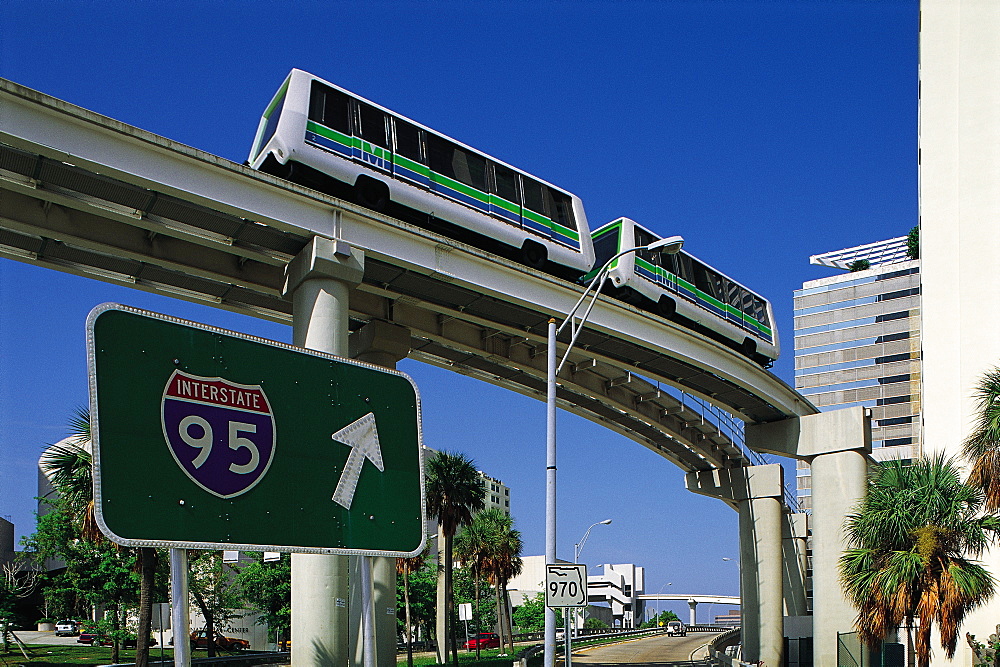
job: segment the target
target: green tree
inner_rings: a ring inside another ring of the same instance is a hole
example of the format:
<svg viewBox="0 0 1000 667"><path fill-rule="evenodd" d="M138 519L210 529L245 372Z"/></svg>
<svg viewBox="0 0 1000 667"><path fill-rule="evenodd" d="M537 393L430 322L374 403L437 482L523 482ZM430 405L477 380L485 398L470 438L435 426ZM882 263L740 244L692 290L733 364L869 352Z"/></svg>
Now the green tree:
<svg viewBox="0 0 1000 667"><path fill-rule="evenodd" d="M514 609L512 614L515 625L523 632L539 632L544 630L545 596L544 591L539 591L534 597L525 599L522 604ZM556 608L556 626L561 627L563 623L561 610Z"/></svg>
<svg viewBox="0 0 1000 667"><path fill-rule="evenodd" d="M583 624L584 629L595 629L599 630L608 629L610 626L603 621L595 617L590 617L585 620L584 625Z"/></svg>
<svg viewBox="0 0 1000 667"><path fill-rule="evenodd" d="M870 268L870 261L866 259L858 259L848 265L848 269L852 272L857 272L866 270Z"/></svg>
<svg viewBox="0 0 1000 667"><path fill-rule="evenodd" d="M235 583L237 572L233 566L224 562L222 552L214 551L201 551L196 553L189 563L189 587L190 593L205 619L206 627L207 655L213 658L216 654L216 642L217 630L229 630L229 621L238 617L232 612L241 606L242 600L239 588Z"/></svg>
<svg viewBox="0 0 1000 667"><path fill-rule="evenodd" d="M643 629L660 627L671 621L679 621L680 619L675 612L668 610L664 610L645 622L639 627Z"/></svg>
<svg viewBox="0 0 1000 667"><path fill-rule="evenodd" d="M408 579L409 589L411 622L414 627L422 630L421 636L428 637L433 636L433 623L435 619L436 605L435 597L437 582L437 565L428 558L421 568L409 574ZM402 587L402 581L397 582L397 609L403 609L405 593Z"/></svg>
<svg viewBox="0 0 1000 667"><path fill-rule="evenodd" d="M454 598L452 586L453 554L453 541L458 528L471 522L473 514L484 507L485 488L472 460L463 454L440 452L426 463L426 504L428 513L439 521L439 546L441 550L438 573L437 622L437 660L442 664L446 662L449 646L456 665L458 661L454 630Z"/></svg>
<svg viewBox="0 0 1000 667"><path fill-rule="evenodd" d="M971 465L968 483L982 490L985 498L984 506L987 511L994 512L1000 509L1000 368L995 368L984 375L977 386L974 393L977 403L976 422L972 432L963 443L964 455Z"/></svg>
<svg viewBox="0 0 1000 667"><path fill-rule="evenodd" d="M402 581L404 600L404 610L405 618L404 625L405 639L407 646L407 667L413 667L412 645L413 641L412 633L413 629L411 614L410 589L409 582L410 575L419 571L424 567L425 555L421 554L411 558L396 558L396 565L397 577Z"/></svg>
<svg viewBox="0 0 1000 667"><path fill-rule="evenodd" d="M840 578L846 594L859 613L854 624L862 641L875 650L888 632L904 623L912 628L914 618L920 619L915 649L919 667L926 667L930 660L932 627L937 624L942 646L950 659L954 654L960 625L968 612L985 603L993 595L994 583L989 573L973 559L981 555L1000 530L1000 517L983 513L983 492L961 482L957 468L951 460L939 455L909 463L894 459L876 466L868 481L866 494L846 520L848 546L840 560Z"/></svg>
<svg viewBox="0 0 1000 667"><path fill-rule="evenodd" d="M279 560L271 562L263 562L263 554L259 554L256 560L241 568L235 579L237 593L249 608L260 613L257 623L265 625L274 632L275 643L279 644L288 638L290 629L291 578L291 560L289 554L282 554Z"/></svg>
<svg viewBox="0 0 1000 667"><path fill-rule="evenodd" d="M911 259L919 259L919 226L912 227L907 236L907 256Z"/></svg>
<svg viewBox="0 0 1000 667"><path fill-rule="evenodd" d="M507 583L522 571L522 560L523 542L520 532L513 527L513 519L497 508L492 508L480 513L479 517L483 526L484 544L481 567L489 583L494 587L496 598L496 612L502 645L505 640L509 646L509 651L513 654L514 646L512 629L510 625L511 613L508 602Z"/></svg>
<svg viewBox="0 0 1000 667"><path fill-rule="evenodd" d="M82 541L100 549L106 542L96 524L94 509L90 419L89 410L80 407L70 421L70 437L66 443L49 447L39 464L63 502L61 509L71 518L76 533ZM135 566L142 574L139 583L139 625L136 660L137 667L148 666L149 642L151 631L151 605L156 563L156 550L145 546L136 550ZM113 659L117 660L119 644L115 641ZM112 613L121 614L120 608L116 603ZM120 619L115 617L114 623L117 633Z"/></svg>

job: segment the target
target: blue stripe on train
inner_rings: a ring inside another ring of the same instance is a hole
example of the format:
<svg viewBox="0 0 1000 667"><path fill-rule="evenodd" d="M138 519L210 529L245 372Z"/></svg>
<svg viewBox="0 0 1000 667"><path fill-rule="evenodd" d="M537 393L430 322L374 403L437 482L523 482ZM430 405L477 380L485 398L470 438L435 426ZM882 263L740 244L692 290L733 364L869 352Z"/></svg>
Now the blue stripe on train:
<svg viewBox="0 0 1000 667"><path fill-rule="evenodd" d="M396 164L394 167L394 174L399 177L419 184L428 187L430 183L429 177L409 169Z"/></svg>
<svg viewBox="0 0 1000 667"><path fill-rule="evenodd" d="M487 204L479 200L464 194L434 181L432 185L434 191L438 193L449 197L484 211L488 212Z"/></svg>

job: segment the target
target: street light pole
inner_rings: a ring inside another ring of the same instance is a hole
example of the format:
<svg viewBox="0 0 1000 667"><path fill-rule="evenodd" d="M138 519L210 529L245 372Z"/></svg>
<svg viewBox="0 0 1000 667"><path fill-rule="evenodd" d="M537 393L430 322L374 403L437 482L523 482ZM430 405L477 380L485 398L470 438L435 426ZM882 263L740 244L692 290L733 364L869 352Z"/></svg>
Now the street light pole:
<svg viewBox="0 0 1000 667"><path fill-rule="evenodd" d="M577 624L577 612L576 608L566 608L566 613L564 619L565 658L564 663L565 667L570 667L572 662L572 631ZM592 528L598 525L610 525L613 519L607 519L595 523L588 527L586 532L580 542L574 545L574 564L579 564L579 555L590 534ZM585 601L589 601L589 596L587 592L587 580L585 576L583 585L585 589ZM571 627L569 609L573 609L572 613L574 621Z"/></svg>
<svg viewBox="0 0 1000 667"><path fill-rule="evenodd" d="M556 558L556 378L568 358L585 323L595 305L613 262L621 256L641 250L664 252L671 254L678 252L684 243L681 236L672 236L645 246L630 248L616 253L599 269L578 300L558 328L554 317L548 321L547 378L546 487L546 564L555 564ZM547 606L545 610L544 641L544 667L555 667L555 611ZM558 335L567 324L571 325L571 340L558 364L556 345ZM576 313L593 291L590 303L576 322Z"/></svg>

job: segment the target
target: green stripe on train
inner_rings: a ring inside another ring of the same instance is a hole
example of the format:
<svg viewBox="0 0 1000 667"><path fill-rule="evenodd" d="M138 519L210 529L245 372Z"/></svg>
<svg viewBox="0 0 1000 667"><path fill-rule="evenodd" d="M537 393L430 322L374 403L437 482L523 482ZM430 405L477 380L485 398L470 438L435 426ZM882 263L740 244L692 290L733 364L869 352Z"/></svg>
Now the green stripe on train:
<svg viewBox="0 0 1000 667"><path fill-rule="evenodd" d="M423 175L433 181L486 204L492 202L515 214L521 214L551 229L556 233L578 242L580 237L578 232L558 224L525 208L524 209L497 196L486 193L430 169L424 165L357 138L346 135L309 120L306 129L327 138L349 148L353 147L385 160L395 159L396 163Z"/></svg>
<svg viewBox="0 0 1000 667"><path fill-rule="evenodd" d="M742 319L746 323L751 325L768 336L772 334L771 329L762 324L752 316L721 302L675 274L665 271L660 267L653 265L639 257L636 257L636 263L641 265L648 270L665 277L666 281L671 281L693 293L699 298Z"/></svg>
<svg viewBox="0 0 1000 667"><path fill-rule="evenodd" d="M331 129L312 121L307 121L307 130L319 135L323 136L348 148L354 146L354 138Z"/></svg>

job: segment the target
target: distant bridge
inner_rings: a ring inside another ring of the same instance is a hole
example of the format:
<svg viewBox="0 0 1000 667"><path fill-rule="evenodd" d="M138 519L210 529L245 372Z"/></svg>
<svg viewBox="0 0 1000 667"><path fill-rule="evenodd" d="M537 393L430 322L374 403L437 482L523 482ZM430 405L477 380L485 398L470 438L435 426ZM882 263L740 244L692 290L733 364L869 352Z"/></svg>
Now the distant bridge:
<svg viewBox="0 0 1000 667"><path fill-rule="evenodd" d="M737 596L688 595L684 594L673 594L659 593L657 594L641 594L636 597L641 600L682 600L687 602L690 608L689 625L694 625L697 623L696 618L696 608L699 603L741 605L741 598Z"/></svg>

